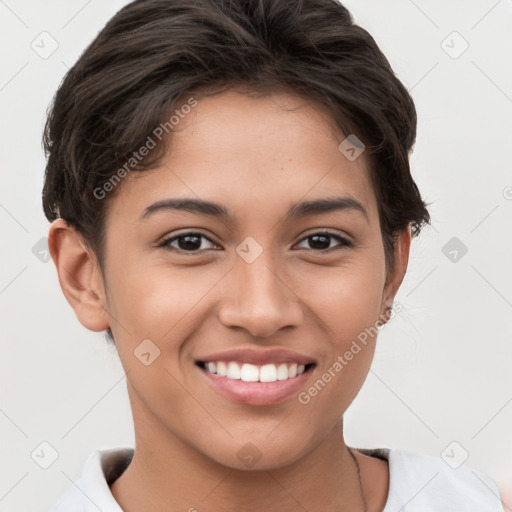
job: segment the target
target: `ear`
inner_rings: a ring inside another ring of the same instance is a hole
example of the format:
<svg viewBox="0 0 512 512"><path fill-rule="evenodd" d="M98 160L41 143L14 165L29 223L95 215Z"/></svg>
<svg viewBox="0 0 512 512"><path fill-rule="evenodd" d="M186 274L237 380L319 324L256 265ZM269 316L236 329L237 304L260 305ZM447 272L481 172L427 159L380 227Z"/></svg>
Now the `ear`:
<svg viewBox="0 0 512 512"><path fill-rule="evenodd" d="M407 269L409 257L411 240L411 229L410 225L405 229L397 234L394 244L394 254L395 264L388 277L383 292L383 298L381 306L381 317L384 323L388 323L391 312L391 306L405 275Z"/></svg>
<svg viewBox="0 0 512 512"><path fill-rule="evenodd" d="M80 323L88 329L94 331L104 331L109 327L108 314L106 308L106 297L100 268L94 253L88 249L74 228L68 225L64 220L59 218L51 224L48 237L48 243L51 256L56 267L61 288L67 300L73 309Z"/></svg>

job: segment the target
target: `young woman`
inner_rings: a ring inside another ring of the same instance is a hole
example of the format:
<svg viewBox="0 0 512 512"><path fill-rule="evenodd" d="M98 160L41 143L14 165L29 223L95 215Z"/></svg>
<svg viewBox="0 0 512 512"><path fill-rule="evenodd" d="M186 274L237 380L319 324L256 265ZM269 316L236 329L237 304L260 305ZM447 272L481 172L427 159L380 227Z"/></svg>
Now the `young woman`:
<svg viewBox="0 0 512 512"><path fill-rule="evenodd" d="M86 462L82 476L52 508L52 512L87 510L118 511L385 511L503 511L499 491L492 478L464 466L453 469L441 459L396 448L354 449L344 443L343 415L364 383L373 358L379 328L393 316L393 301L407 269L411 240L431 218L410 173L409 156L417 132L414 102L369 34L354 23L348 11L336 0L138 0L118 11L67 74L56 95L43 137L48 158L43 195L44 212L50 221L49 244L62 289L82 325L93 331L105 331L116 347L125 370L136 435L136 447L94 451Z"/></svg>

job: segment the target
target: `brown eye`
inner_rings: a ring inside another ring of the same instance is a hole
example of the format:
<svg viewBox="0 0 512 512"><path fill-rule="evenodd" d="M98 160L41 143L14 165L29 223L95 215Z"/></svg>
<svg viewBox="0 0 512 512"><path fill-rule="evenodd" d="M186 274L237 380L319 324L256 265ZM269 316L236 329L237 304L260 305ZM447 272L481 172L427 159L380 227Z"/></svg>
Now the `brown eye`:
<svg viewBox="0 0 512 512"><path fill-rule="evenodd" d="M316 252L328 252L332 250L341 248L346 247L352 247L353 245L351 241L346 238L334 233L326 232L320 232L309 235L300 241L302 242L307 240L310 246L308 249L314 250ZM331 242L333 239L338 242L337 246L332 247Z"/></svg>
<svg viewBox="0 0 512 512"><path fill-rule="evenodd" d="M210 239L201 233L193 232L185 233L164 239L158 246L167 248L181 252L200 252L212 247L203 247L203 240L215 245Z"/></svg>

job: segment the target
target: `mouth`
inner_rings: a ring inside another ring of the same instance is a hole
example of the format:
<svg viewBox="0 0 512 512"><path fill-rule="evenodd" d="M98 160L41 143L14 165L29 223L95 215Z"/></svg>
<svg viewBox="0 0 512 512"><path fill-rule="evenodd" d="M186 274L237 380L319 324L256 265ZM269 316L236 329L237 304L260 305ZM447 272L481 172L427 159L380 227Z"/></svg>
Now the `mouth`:
<svg viewBox="0 0 512 512"><path fill-rule="evenodd" d="M255 406L264 406L275 405L294 398L312 376L317 363L309 357L288 351L276 349L268 351L242 350L234 350L203 357L195 361L195 366L211 389L230 401L240 404Z"/></svg>
<svg viewBox="0 0 512 512"><path fill-rule="evenodd" d="M270 363L262 365L258 365L249 363L243 363L236 361L197 361L196 365L203 370L219 377L234 380L239 380L245 382L255 382L266 383L289 380L296 378L306 372L310 371L315 365L315 363L300 364L296 363Z"/></svg>

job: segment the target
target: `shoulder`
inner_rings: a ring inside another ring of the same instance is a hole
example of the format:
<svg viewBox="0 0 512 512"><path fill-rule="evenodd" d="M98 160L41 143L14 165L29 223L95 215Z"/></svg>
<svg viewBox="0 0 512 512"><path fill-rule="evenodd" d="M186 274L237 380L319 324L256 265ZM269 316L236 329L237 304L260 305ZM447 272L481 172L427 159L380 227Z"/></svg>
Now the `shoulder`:
<svg viewBox="0 0 512 512"><path fill-rule="evenodd" d="M389 465L389 489L386 504L382 512L432 512L436 511L451 512L503 512L504 510L498 485L491 477L466 465L449 464L440 457L436 457L403 449L391 448L378 448L376 449L357 449L363 454L386 459Z"/></svg>
<svg viewBox="0 0 512 512"><path fill-rule="evenodd" d="M90 454L85 463L80 478L74 482L51 508L48 512L96 512L100 510L104 512L123 512L110 491L109 484L122 473L130 462L134 452L133 448L116 448L118 449L96 450Z"/></svg>

